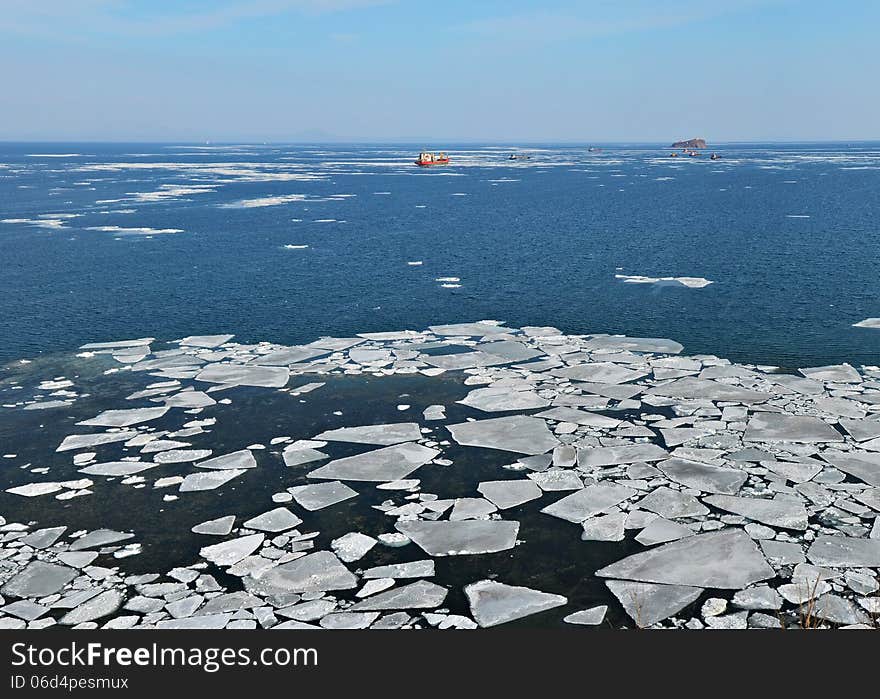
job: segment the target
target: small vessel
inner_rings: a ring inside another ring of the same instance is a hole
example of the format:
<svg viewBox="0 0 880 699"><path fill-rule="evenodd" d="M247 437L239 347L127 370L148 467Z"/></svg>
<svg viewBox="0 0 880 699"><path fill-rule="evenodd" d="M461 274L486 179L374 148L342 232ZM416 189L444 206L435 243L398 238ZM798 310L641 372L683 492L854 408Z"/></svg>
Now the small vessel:
<svg viewBox="0 0 880 699"><path fill-rule="evenodd" d="M445 152L434 153L433 152L421 151L415 164L422 167L426 167L436 165L444 165L449 164L450 160L448 156Z"/></svg>
<svg viewBox="0 0 880 699"><path fill-rule="evenodd" d="M588 150L589 153L598 153L602 152L602 148L594 147L589 147Z"/></svg>
<svg viewBox="0 0 880 699"><path fill-rule="evenodd" d="M711 160L719 160L721 156L720 156L716 153L712 153L712 154L710 157Z"/></svg>
<svg viewBox="0 0 880 699"><path fill-rule="evenodd" d="M678 157L678 153L674 152L671 152L669 156L673 158Z"/></svg>
<svg viewBox="0 0 880 699"><path fill-rule="evenodd" d="M528 154L516 153L509 155L509 160L528 160L532 157Z"/></svg>

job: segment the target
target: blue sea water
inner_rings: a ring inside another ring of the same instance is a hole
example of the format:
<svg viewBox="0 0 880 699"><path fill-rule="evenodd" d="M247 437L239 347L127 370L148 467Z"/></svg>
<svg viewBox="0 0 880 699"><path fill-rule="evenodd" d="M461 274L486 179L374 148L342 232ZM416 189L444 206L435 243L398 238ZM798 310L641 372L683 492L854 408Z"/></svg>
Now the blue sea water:
<svg viewBox="0 0 880 699"><path fill-rule="evenodd" d="M880 316L880 144L735 144L713 147L722 159L676 157L658 145L607 145L591 154L585 146L533 146L530 160L507 160L516 147L449 145L451 166L423 170L412 164L420 145L222 145L53 143L0 145L0 360L74 349L83 343L146 336L168 339L191 334L231 332L241 341L307 342L324 335L423 327L442 322L497 318L514 326L553 325L568 333L608 333L675 338L691 353L713 353L739 361L796 367L846 361L856 364L880 364L880 330L851 327L861 319ZM703 277L714 282L704 288L624 283L614 275Z"/></svg>

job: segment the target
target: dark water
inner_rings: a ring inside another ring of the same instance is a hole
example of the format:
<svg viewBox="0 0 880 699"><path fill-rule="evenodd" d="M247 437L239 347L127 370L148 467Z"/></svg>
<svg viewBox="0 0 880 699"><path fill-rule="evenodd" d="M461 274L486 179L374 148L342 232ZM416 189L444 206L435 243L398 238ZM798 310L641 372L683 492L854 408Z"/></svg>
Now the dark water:
<svg viewBox="0 0 880 699"><path fill-rule="evenodd" d="M552 324L569 333L606 332L675 338L691 353L715 353L741 361L803 366L841 361L880 363L880 331L852 328L852 323L880 314L880 144L719 145L721 159L670 157L660 147L610 146L592 155L584 148L544 146L527 161L507 161L511 148L452 147L452 166L427 172L410 164L419 146L238 146L198 149L176 145L0 144L0 219L25 221L0 224L0 360L70 349L87 342L149 335L167 339L195 333L234 332L241 339L292 343L365 331L424 327L431 323L493 318L518 326ZM614 274L704 277L715 282L703 290L624 284ZM239 201L303 194L306 199L267 206L242 206ZM106 226L183 230L157 235L86 229ZM441 288L440 277L459 277L460 288ZM78 214L51 223L54 214Z"/></svg>

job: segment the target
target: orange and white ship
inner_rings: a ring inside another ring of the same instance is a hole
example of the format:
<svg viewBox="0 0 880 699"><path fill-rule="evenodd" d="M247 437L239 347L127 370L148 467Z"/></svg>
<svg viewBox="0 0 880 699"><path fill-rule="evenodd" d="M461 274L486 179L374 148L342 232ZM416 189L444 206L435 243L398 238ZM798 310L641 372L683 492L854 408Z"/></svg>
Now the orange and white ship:
<svg viewBox="0 0 880 699"><path fill-rule="evenodd" d="M423 151L419 154L418 158L415 162L416 165L424 167L449 164L450 160L448 156L445 152L436 153Z"/></svg>

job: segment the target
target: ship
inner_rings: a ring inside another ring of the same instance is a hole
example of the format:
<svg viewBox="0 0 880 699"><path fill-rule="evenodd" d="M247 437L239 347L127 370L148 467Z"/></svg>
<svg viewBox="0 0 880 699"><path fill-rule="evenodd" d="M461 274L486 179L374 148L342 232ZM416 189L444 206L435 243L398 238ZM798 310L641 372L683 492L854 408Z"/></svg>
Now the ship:
<svg viewBox="0 0 880 699"><path fill-rule="evenodd" d="M531 155L520 153L514 153L509 156L508 160L527 160L531 159Z"/></svg>
<svg viewBox="0 0 880 699"><path fill-rule="evenodd" d="M432 152L422 151L415 162L416 165L423 167L438 165L444 165L449 164L450 160L448 156L445 152L436 153Z"/></svg>

